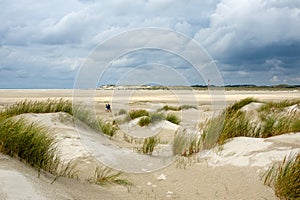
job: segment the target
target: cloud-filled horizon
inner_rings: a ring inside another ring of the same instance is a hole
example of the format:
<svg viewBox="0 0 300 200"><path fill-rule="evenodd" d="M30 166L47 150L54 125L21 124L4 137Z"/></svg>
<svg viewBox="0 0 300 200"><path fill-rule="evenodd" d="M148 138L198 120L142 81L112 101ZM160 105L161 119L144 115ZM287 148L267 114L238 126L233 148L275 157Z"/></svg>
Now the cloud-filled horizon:
<svg viewBox="0 0 300 200"><path fill-rule="evenodd" d="M280 84L300 84L300 2L292 0L210 0L204 1L190 0L186 1L164 0L146 0L133 2L125 0L100 1L86 0L44 1L32 1L2 0L0 4L1 9L0 16L0 88L73 88L78 71L91 53L98 45L117 35L130 30L153 27L171 30L183 34L197 42L207 53L218 67L225 85L235 84L275 85ZM112 84L123 83L144 84L147 73L152 74L154 82L164 80L163 84L175 85L186 84L194 85L206 83L208 77L197 77L193 68L187 61L171 53L157 50L153 51L142 49L119 57L113 61L101 80L99 84ZM184 79L176 79L174 74L180 74ZM131 75L123 74L130 68ZM118 44L115 48L121 48L122 44ZM122 79L127 76L127 81ZM161 42L170 42L166 40Z"/></svg>

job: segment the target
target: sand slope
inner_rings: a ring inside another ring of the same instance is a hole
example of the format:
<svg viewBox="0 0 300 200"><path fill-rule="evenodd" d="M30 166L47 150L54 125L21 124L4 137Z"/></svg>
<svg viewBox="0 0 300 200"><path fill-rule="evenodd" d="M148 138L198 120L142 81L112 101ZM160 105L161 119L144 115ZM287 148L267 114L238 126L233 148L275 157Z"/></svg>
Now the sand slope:
<svg viewBox="0 0 300 200"><path fill-rule="evenodd" d="M108 189L113 194L122 194L120 199L124 199L128 197L128 199L146 197L150 199L165 199L163 198L183 199L275 199L274 193L270 188L263 185L259 179L263 170L274 162L282 160L284 156L300 150L300 133L272 137L267 139L239 137L233 139L222 146L222 148L218 148L207 151L200 152L199 156L183 161L176 161L170 166L155 172L137 175L131 174L125 174L134 184L129 193L126 188L119 186ZM78 167L81 171L81 181L83 181L93 174L93 170L97 163L81 143L81 139L76 130L73 123L67 120L67 114L63 113L52 113L48 114L24 114L21 116L28 120L38 122L54 130L52 133L59 139L59 147L63 161L76 160L80 161ZM74 180L63 179L67 188L62 190L60 194L66 193L71 184ZM106 189L99 186L99 191L94 191L95 199L98 199ZM86 183L77 183L78 187L86 187L94 190L95 185L90 185ZM43 191L36 190L39 192L32 193L32 200L35 195L43 195ZM112 195L108 199L119 199ZM159 181L159 176L163 176L166 178ZM1 192L9 194L10 192L6 190ZM28 187L33 183L27 182ZM22 175L17 172L16 177ZM13 174L16 172L9 172Z"/></svg>
<svg viewBox="0 0 300 200"><path fill-rule="evenodd" d="M72 160L78 161L76 166L79 171L80 181L60 177L52 184L55 177L46 173L42 173L39 178L37 171L13 158L0 154L0 200L5 199L70 199L83 200L110 199L114 200L121 199L195 199L276 199L274 192L271 188L264 186L260 180L261 173L273 163L282 160L285 155L300 151L300 133L295 133L264 139L247 138L243 137L235 138L229 141L220 148L204 151L189 159L176 161L167 167L150 173L137 174L125 173L126 178L133 182L134 186L127 188L123 186L101 186L88 183L86 179L92 176L98 163L85 146L82 140L94 140L86 128L81 127L80 131L85 134L85 138L78 134L77 130L72 121L65 113L55 113L53 114L24 114L23 117L30 121L38 122L47 127L51 128L52 132L58 140L58 146L62 159L67 162ZM0 90L0 109L21 99L44 100L50 97L59 97L72 98L72 90ZM230 91L225 94L228 103L247 97L253 97L263 100L275 100L291 98L300 98L299 91ZM210 95L205 91L196 91L196 97L199 102L199 110L186 110L184 116L183 123L188 126L190 121L195 126L200 112L199 121L203 122L214 114L210 109ZM145 108L152 107L156 109L166 104L175 104L173 97L160 91L151 91L151 99L146 91L142 91L134 96L136 101L150 101L145 104ZM98 114L110 119L114 118L113 113L104 113L103 102L111 100L112 91L96 91L95 104ZM108 152L116 148L106 144L101 139ZM167 123L168 131L174 131L176 127ZM159 104L159 107L154 106Z"/></svg>

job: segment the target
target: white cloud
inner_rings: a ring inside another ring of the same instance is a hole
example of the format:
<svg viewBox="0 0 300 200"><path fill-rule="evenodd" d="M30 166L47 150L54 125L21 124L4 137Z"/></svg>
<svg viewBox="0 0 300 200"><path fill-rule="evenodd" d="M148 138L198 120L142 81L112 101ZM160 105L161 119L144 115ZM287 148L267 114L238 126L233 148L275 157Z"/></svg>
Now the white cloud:
<svg viewBox="0 0 300 200"><path fill-rule="evenodd" d="M54 87L72 87L72 81L68 81L65 86L62 80L65 76L69 80L74 79L76 71L90 51L100 43L122 32L143 27L159 27L178 31L196 39L199 43L205 47L215 60L217 60L226 80L253 82L259 83L270 80L275 76L281 77L280 73L287 80L296 84L300 75L297 67L300 63L299 53L300 49L300 2L292 0L213 0L201 1L193 0L183 1L167 0L163 1L157 0L132 1L126 0L99 1L87 0L65 0L63 3L59 0L48 1L44 0L34 1L1 0L0 5L1 9L0 16L0 88L8 80L21 79L23 83L27 81L29 86L37 84L30 83L33 76L36 82L57 77L57 85L54 80L48 84ZM130 58L115 61L121 66L132 63L136 64L151 61L141 57ZM166 56L157 57L157 63L173 63L177 60ZM272 74L263 80L259 79L259 74ZM167 37L159 43L173 44ZM183 68L192 80L194 74ZM40 72L44 76L37 76Z"/></svg>
<svg viewBox="0 0 300 200"><path fill-rule="evenodd" d="M195 39L208 48L213 55L219 56L233 49L246 49L250 47L260 47L274 43L300 41L300 7L294 6L288 7L285 5L292 5L291 1L287 3L265 0L255 0L251 1L247 0L222 0L217 6L215 13L210 18L210 25L208 28L202 29L196 34Z"/></svg>
<svg viewBox="0 0 300 200"><path fill-rule="evenodd" d="M270 81L274 83L280 82L281 81L278 76L273 76L271 80Z"/></svg>

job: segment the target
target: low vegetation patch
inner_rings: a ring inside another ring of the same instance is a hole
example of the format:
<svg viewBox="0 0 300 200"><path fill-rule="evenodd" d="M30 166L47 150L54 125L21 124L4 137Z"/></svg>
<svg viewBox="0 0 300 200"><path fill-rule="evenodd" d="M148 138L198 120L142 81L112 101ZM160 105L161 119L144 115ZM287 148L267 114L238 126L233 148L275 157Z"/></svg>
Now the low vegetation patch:
<svg viewBox="0 0 300 200"><path fill-rule="evenodd" d="M171 122L172 123L179 125L180 123L180 119L174 114L170 113L166 116L166 120Z"/></svg>
<svg viewBox="0 0 300 200"><path fill-rule="evenodd" d="M141 109L142 110L133 110L129 112L129 116L131 120L135 119L139 117L145 116L149 116L149 112L145 110Z"/></svg>
<svg viewBox="0 0 300 200"><path fill-rule="evenodd" d="M0 152L19 159L38 169L42 169L58 176L63 176L65 175L70 176L71 172L68 163L66 168L64 168L64 164L62 164L57 154L56 142L53 135L49 134L50 130L40 126L35 123L30 123L21 118L12 118L15 116L25 113L42 113L65 112L70 114L70 115L86 124L93 129L101 131L111 137L115 134L117 128L112 125L112 124L101 121L99 118L93 117L90 111L79 106L74 109L71 101L60 99L49 99L46 101L21 101L9 106L4 110L0 112ZM60 120L62 121L66 120L70 121L71 120L60 115Z"/></svg>
<svg viewBox="0 0 300 200"><path fill-rule="evenodd" d="M91 128L97 131L99 131L110 137L113 137L115 134L118 128L109 122L106 122L102 120L98 117L93 116L93 113L89 110L79 106L76 106L74 110L74 117L90 127Z"/></svg>
<svg viewBox="0 0 300 200"><path fill-rule="evenodd" d="M145 154L152 154L156 145L160 142L160 140L157 136L153 136L153 137L146 138L144 141L143 145L141 149L141 152Z"/></svg>
<svg viewBox="0 0 300 200"><path fill-rule="evenodd" d="M151 118L147 116L145 117L143 117L139 120L138 125L144 127L142 126L146 126L150 124L151 120Z"/></svg>
<svg viewBox="0 0 300 200"><path fill-rule="evenodd" d="M287 157L285 157L282 163L273 165L264 175L263 178L264 184L265 184L271 187L275 190L275 194L281 199L287 199L285 200L296 199L300 199L300 153L296 154L298 155L291 155Z"/></svg>
<svg viewBox="0 0 300 200"><path fill-rule="evenodd" d="M183 105L179 107L181 111L182 110L195 109L197 110L197 106L191 105Z"/></svg>
<svg viewBox="0 0 300 200"><path fill-rule="evenodd" d="M78 120L82 122L91 128L98 131L102 131L101 127L100 126L100 122L99 124L100 119L94 116L92 112L89 110L83 107L79 106L74 106L73 117Z"/></svg>
<svg viewBox="0 0 300 200"><path fill-rule="evenodd" d="M166 117L165 116L163 113L152 113L151 115L150 113L151 123L155 123L160 121L165 120Z"/></svg>
<svg viewBox="0 0 300 200"><path fill-rule="evenodd" d="M178 155L186 157L188 157L195 153L197 153L200 151L201 147L201 138L196 134L192 134L188 133L184 130L185 131L177 131L174 138L172 146L172 149L173 155Z"/></svg>
<svg viewBox="0 0 300 200"><path fill-rule="evenodd" d="M0 122L0 152L19 159L38 169L42 169L56 175L60 161L57 155L56 142L53 136L50 135L48 130L34 123L27 123L23 118L18 119L8 118L10 119L5 119Z"/></svg>
<svg viewBox="0 0 300 200"><path fill-rule="evenodd" d="M166 116L164 114L160 113L153 113L151 114L150 115L150 116L143 117L139 120L138 125L143 126L147 126L151 123L156 123L158 122L166 119Z"/></svg>
<svg viewBox="0 0 300 200"><path fill-rule="evenodd" d="M259 110L261 112L270 112L275 110L279 111L277 110L281 111L285 108L293 105L298 105L300 104L300 100L296 99L292 100L287 100L276 102L269 102L263 105Z"/></svg>
<svg viewBox="0 0 300 200"><path fill-rule="evenodd" d="M261 108L257 110L257 116L249 116L245 111L241 111L241 108L248 104L252 102L257 102L257 100L250 98L248 98L243 100L239 101L232 105L226 108L226 110L216 117L211 119L204 125L202 137L204 148L210 148L217 143L222 144L228 139L235 137L243 136L250 137L259 137L264 138L291 132L296 132L300 131L300 112L296 111L288 113L284 111L282 106L289 106L300 101L287 101L275 103L271 102L263 102L264 104Z"/></svg>
<svg viewBox="0 0 300 200"><path fill-rule="evenodd" d="M124 109L120 109L118 113L118 115L122 115L127 114L127 111Z"/></svg>
<svg viewBox="0 0 300 200"><path fill-rule="evenodd" d="M197 109L197 107L192 105L183 105L178 107L166 105L165 106L157 110L158 111L167 111L169 110L173 111L177 111L191 109Z"/></svg>
<svg viewBox="0 0 300 200"><path fill-rule="evenodd" d="M48 113L61 112L65 112L70 114L73 115L72 108L72 102L68 100L65 100L61 98L62 99L49 99L46 101L36 101L26 100L18 102L12 105L7 107L5 110L0 113L0 117L8 118L14 116L19 115L25 113Z"/></svg>
<svg viewBox="0 0 300 200"><path fill-rule="evenodd" d="M125 185L132 185L132 183L122 177L122 173L121 172L117 172L110 168L103 166L98 166L97 168L96 166L94 177L89 180L91 182L101 185L112 184L112 183L116 184Z"/></svg>
<svg viewBox="0 0 300 200"><path fill-rule="evenodd" d="M110 136L108 137L113 137L118 129L115 125L114 127L110 122L105 122L101 120L98 120L98 122L100 129L104 134Z"/></svg>

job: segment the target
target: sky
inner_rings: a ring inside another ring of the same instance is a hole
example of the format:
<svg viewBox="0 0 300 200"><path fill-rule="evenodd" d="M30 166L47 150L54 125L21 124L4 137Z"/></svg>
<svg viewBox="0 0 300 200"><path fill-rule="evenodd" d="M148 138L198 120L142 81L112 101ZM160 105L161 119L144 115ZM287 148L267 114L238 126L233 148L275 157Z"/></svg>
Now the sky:
<svg viewBox="0 0 300 200"><path fill-rule="evenodd" d="M259 85L300 84L300 0L294 0L161 0L139 0L135 1L125 0L96 1L90 0L54 0L50 1L42 0L37 1L29 0L20 1L16 0L0 0L0 88L72 88L80 75L82 67L87 66L87 61L98 48L104 48L100 45L113 39L119 35L132 30L150 28L158 28L175 32L190 39L198 44L216 66L225 85L232 84L254 84ZM196 75L194 67L188 60L178 54L154 47L153 49L144 49L142 45L140 49L116 56L98 79L98 85L107 84L152 84L181 85L206 84L211 77ZM113 52L132 42L137 43L139 37L126 38L112 46L106 48ZM160 42L170 44L174 42L165 37ZM96 74L91 70L91 76Z"/></svg>

